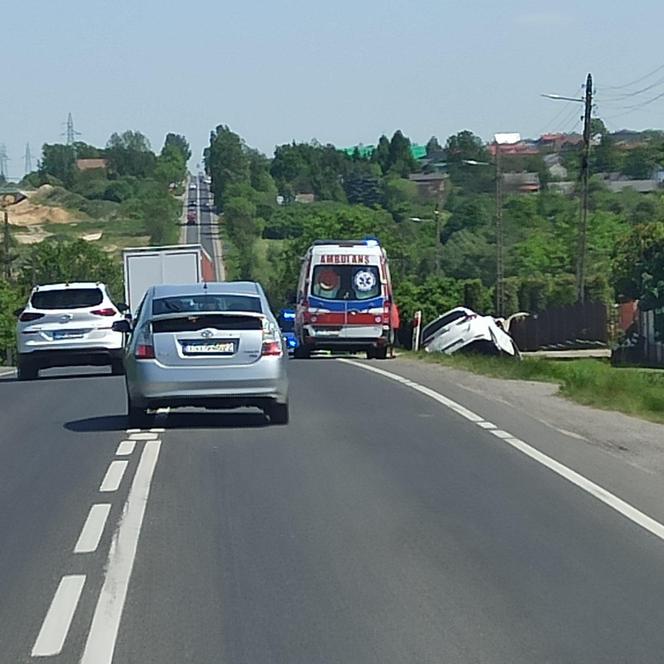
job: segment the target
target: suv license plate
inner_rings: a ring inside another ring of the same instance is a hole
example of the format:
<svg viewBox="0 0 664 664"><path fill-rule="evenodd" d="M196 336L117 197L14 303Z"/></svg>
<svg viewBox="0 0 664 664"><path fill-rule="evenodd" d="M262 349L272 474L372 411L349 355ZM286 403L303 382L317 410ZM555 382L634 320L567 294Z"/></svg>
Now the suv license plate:
<svg viewBox="0 0 664 664"><path fill-rule="evenodd" d="M183 345L183 351L186 355L209 354L233 354L235 350L235 344L232 342L207 342L187 343Z"/></svg>
<svg viewBox="0 0 664 664"><path fill-rule="evenodd" d="M65 339L82 338L88 330L61 330L59 331L53 331L53 339L56 340Z"/></svg>

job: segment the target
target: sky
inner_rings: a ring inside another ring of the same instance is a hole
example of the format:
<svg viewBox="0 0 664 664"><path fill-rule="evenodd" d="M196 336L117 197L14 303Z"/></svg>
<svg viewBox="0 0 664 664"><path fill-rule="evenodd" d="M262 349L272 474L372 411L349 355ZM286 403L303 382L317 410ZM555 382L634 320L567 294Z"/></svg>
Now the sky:
<svg viewBox="0 0 664 664"><path fill-rule="evenodd" d="M379 136L400 129L415 142L423 143L435 134L443 144L448 135L468 128L488 140L496 132L520 132L524 137L580 128L581 104L544 99L541 92L580 96L587 72L594 74L598 114L610 128L664 128L664 66L664 51L661 47L664 4L661 0L626 2L559 0L552 4L530 0L310 0L252 1L203 0L180 4L165 0L23 0L2 7L2 91L0 95L0 144L6 144L10 177L23 176L25 145L29 141L35 162L44 142L62 142L67 114L71 112L81 140L103 147L113 131L141 130L158 152L168 131L185 134L193 147L193 169L213 127L226 123L250 144L268 154L281 142L317 140L341 146L375 143Z"/></svg>

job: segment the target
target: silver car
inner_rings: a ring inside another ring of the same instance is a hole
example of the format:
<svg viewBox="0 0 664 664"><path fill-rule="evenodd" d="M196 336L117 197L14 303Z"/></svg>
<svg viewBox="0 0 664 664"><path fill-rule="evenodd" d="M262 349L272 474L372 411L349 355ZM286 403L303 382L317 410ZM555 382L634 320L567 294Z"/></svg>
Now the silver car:
<svg viewBox="0 0 664 664"><path fill-rule="evenodd" d="M183 285L156 285L147 291L132 323L125 320L114 324L114 329L130 334L124 357L127 392L127 410L130 426L141 427L149 423L148 410L170 407L232 408L250 406L261 408L274 424L288 424L289 415L286 364L288 360L278 325L261 286L252 282L230 282Z"/></svg>

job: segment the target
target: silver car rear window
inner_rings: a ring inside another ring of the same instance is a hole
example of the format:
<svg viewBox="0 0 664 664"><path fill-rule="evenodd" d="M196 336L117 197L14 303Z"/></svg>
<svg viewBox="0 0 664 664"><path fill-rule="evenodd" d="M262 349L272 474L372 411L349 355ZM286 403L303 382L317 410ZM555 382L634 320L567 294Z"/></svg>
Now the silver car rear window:
<svg viewBox="0 0 664 664"><path fill-rule="evenodd" d="M66 288L68 289L56 290L38 291L33 294L31 299L31 303L34 308L43 310L56 309L66 309L87 308L99 305L103 300L103 294L101 290L97 288Z"/></svg>
<svg viewBox="0 0 664 664"><path fill-rule="evenodd" d="M262 313L261 302L258 297L228 294L198 294L194 295L172 296L153 300L152 311L153 315L161 315L174 313L223 312L227 311L238 312L247 312Z"/></svg>

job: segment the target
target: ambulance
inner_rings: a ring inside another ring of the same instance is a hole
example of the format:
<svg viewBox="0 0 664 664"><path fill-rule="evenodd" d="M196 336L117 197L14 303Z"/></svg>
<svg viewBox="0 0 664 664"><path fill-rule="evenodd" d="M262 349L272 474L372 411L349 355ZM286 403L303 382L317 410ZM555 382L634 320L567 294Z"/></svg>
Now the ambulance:
<svg viewBox="0 0 664 664"><path fill-rule="evenodd" d="M393 303L391 283L387 255L377 239L364 240L317 241L308 250L303 260L298 285L296 306L295 329L298 345L295 351L295 358L307 358L316 350L365 352L368 358L385 359L391 349L394 333L390 326Z"/></svg>

